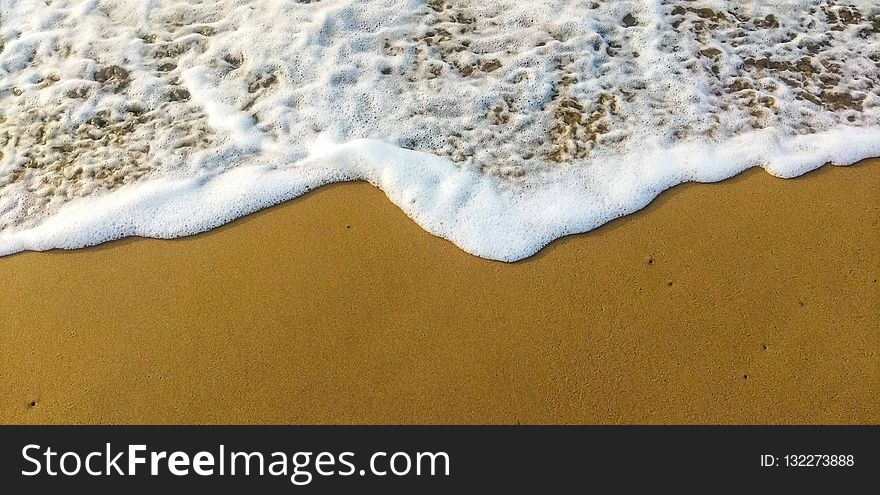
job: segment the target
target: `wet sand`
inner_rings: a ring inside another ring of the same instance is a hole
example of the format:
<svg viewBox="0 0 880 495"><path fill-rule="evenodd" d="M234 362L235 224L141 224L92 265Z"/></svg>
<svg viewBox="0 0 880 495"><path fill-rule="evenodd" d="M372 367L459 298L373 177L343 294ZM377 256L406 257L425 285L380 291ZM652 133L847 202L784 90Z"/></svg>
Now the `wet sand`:
<svg viewBox="0 0 880 495"><path fill-rule="evenodd" d="M364 183L333 185L199 236L171 241L130 239L84 250L18 254L0 260L0 420L5 423L879 423L880 414L880 160L845 168L828 167L794 180L779 180L757 169L720 184L685 184L664 193L650 207L587 234L559 240L534 257L513 265L479 259L420 229L373 187Z"/></svg>

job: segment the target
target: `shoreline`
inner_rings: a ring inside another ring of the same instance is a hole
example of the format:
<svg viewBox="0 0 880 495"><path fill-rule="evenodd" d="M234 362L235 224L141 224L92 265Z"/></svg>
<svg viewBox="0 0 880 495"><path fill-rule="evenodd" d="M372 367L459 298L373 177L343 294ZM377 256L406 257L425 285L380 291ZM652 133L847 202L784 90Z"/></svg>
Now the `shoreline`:
<svg viewBox="0 0 880 495"><path fill-rule="evenodd" d="M797 178L782 180L755 168L720 183L686 183L663 192L645 208L589 232L555 240L532 257L510 264L477 258L421 229L374 187L362 182L327 185L289 202L260 211L205 233L173 240L125 239L74 251L27 252L0 258L0 330L3 423L876 423L880 422L880 285L880 204L880 159L843 167L824 167Z"/></svg>
<svg viewBox="0 0 880 495"><path fill-rule="evenodd" d="M33 226L0 234L0 257L19 252L79 249L130 237L173 239L204 233L256 212L295 200L305 194L336 183L365 181L381 189L389 200L427 232L453 242L463 251L486 259L513 262L526 259L561 237L590 232L613 220L636 213L654 201L661 193L683 183L718 183L758 167L779 178L794 178L814 170L822 163L794 153L789 160L779 163L762 154L766 146L756 146L746 134L733 143L751 149L737 166L699 172L700 156L719 158L709 147L689 148L680 158L677 152L652 155L648 162L636 161L636 176L643 175L651 179L628 180L606 190L591 184L587 174L556 175L556 181L533 188L524 186L512 196L471 168L452 167L444 158L369 140L357 140L337 146L312 159L334 164L326 170L292 174L286 169L263 170L256 166L232 168L213 176L149 180L112 193L63 205ZM880 147L870 143L880 142L880 138L867 131L847 136L855 143L846 148L822 150L826 166L831 163L855 164L854 157L880 155ZM654 170L653 163L674 163L682 157L680 175ZM829 134L799 136L798 141L827 138ZM375 166L358 166L360 156ZM563 167L558 170L577 171L579 167Z"/></svg>

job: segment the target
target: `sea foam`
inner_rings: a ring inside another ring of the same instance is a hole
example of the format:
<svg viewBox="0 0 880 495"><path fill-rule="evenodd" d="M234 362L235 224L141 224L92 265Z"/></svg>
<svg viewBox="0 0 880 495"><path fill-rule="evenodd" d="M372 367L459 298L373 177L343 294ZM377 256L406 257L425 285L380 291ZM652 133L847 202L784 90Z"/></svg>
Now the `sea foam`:
<svg viewBox="0 0 880 495"><path fill-rule="evenodd" d="M874 1L674 1L350 0L78 1L0 0L0 256L20 251L81 247L132 235L166 238L198 233L331 182L366 179L424 228L481 257L510 261L526 258L557 237L586 231L645 206L661 191L685 181L717 182L756 165L779 177L794 177L829 162L842 165L880 154L880 7Z"/></svg>

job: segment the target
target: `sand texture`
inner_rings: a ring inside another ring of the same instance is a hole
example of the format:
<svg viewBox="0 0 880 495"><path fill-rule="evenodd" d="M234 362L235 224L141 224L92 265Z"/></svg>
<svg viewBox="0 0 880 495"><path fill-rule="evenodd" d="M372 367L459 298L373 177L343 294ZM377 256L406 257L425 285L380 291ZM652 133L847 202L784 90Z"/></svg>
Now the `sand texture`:
<svg viewBox="0 0 880 495"><path fill-rule="evenodd" d="M665 192L646 209L584 235L561 239L523 263L507 264L477 258L421 230L375 188L363 183L330 186L202 235L172 241L129 239L83 250L17 254L0 260L0 422L11 423L879 423L880 414L880 161L843 168L826 167L797 179L780 180L756 169L719 184L686 184Z"/></svg>

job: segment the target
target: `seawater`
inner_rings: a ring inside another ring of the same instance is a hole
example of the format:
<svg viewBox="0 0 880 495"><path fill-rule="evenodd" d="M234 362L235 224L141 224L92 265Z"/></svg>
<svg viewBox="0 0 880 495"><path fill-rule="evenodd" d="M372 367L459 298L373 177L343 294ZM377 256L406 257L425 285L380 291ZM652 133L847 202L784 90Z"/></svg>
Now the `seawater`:
<svg viewBox="0 0 880 495"><path fill-rule="evenodd" d="M639 1L387 0L204 0L0 0L0 255L29 250L82 247L132 235L166 238L198 233L334 181L363 180L373 183L422 227L481 257L510 261L526 258L557 237L586 231L645 206L661 191L684 181L719 181L756 165L779 177L794 177L829 162L842 165L880 154L880 4L874 0L800 1L643 0Z"/></svg>

